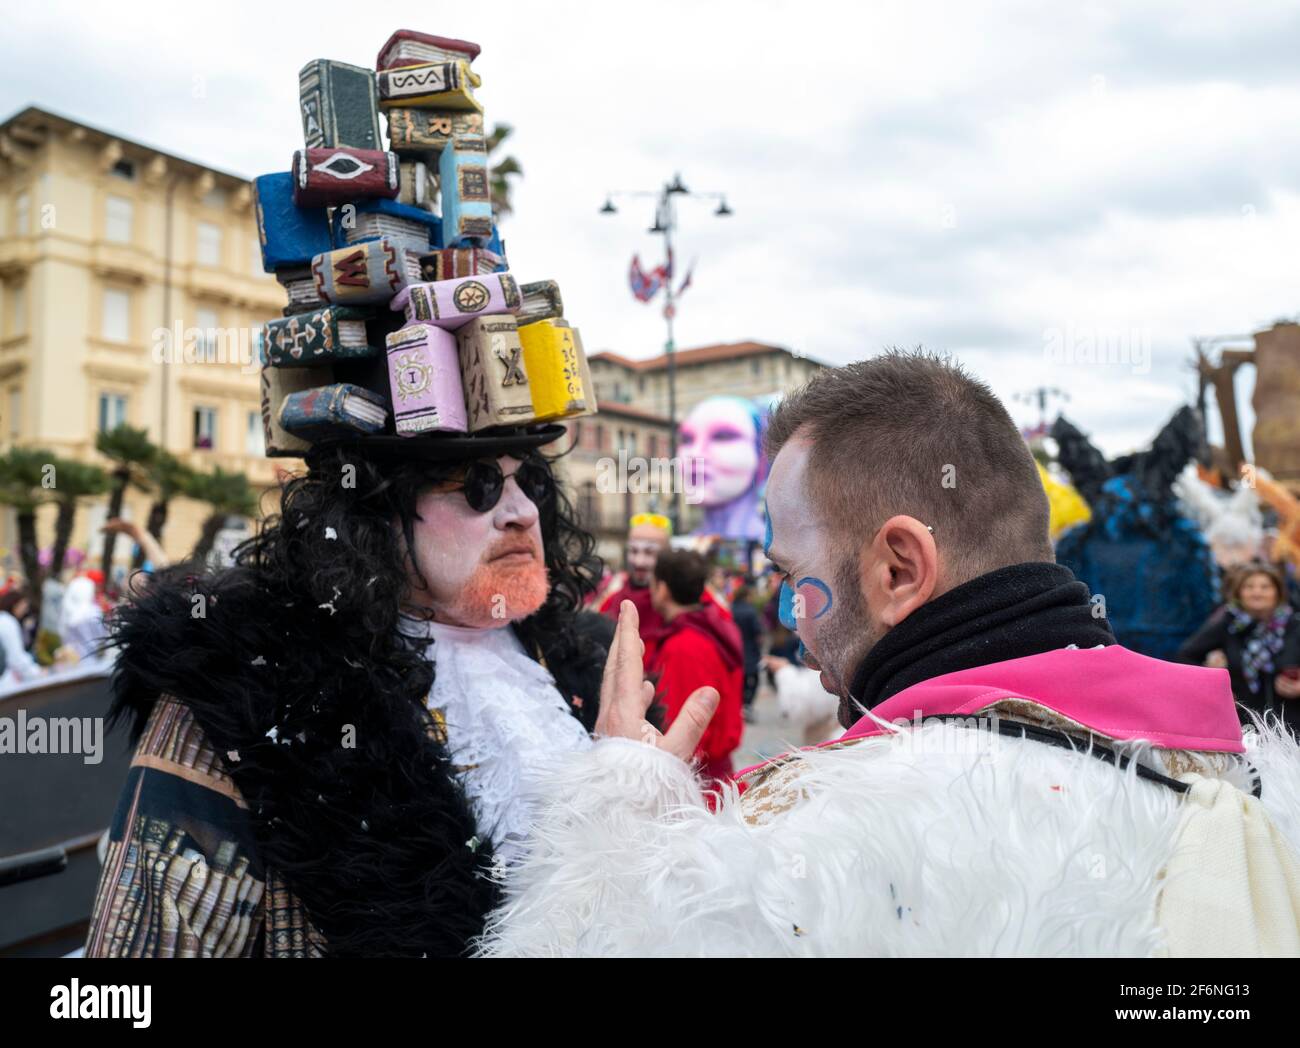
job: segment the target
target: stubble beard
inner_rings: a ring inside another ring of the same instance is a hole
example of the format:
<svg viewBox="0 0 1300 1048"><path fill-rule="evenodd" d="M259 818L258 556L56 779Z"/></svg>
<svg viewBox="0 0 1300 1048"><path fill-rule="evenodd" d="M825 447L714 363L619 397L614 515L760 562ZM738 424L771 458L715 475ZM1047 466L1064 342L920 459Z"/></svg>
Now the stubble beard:
<svg viewBox="0 0 1300 1048"><path fill-rule="evenodd" d="M856 561L846 560L836 573L836 590L839 600L831 616L818 632L820 648L824 657L819 660L834 682L840 700L836 717L843 728L850 728L865 712L849 693L853 678L862 661L887 631L874 623L860 589Z"/></svg>

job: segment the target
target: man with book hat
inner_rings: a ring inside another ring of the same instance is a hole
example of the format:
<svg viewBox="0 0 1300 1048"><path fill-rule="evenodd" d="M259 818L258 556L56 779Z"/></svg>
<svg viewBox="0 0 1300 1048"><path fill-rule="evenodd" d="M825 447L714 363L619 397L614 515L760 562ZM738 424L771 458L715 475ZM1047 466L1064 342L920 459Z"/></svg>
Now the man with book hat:
<svg viewBox="0 0 1300 1048"><path fill-rule="evenodd" d="M434 956L462 954L496 899L496 873L520 858L533 817L527 798L554 758L590 746L610 628L604 619L578 611L600 577L592 538L578 528L544 450L565 433L560 421L595 409L578 332L565 323L555 284L516 285L489 215L444 183L440 217L426 194L353 223L347 194L388 200L437 158L428 140L416 152L382 153L375 107L400 102L404 119L428 128L472 102L474 44L403 30L381 52L380 74L322 59L309 63L301 78L306 149L295 156L291 173L256 180L264 262L291 290L285 318L267 324L262 387L267 454L300 457L307 467L282 485L278 508L223 572L184 564L152 576L112 624L118 657L113 714L131 726L137 746L109 842L85 953L91 956ZM444 143L474 159L481 120ZM476 197L477 177L465 178L463 196ZM359 187L358 168L376 175Z"/></svg>

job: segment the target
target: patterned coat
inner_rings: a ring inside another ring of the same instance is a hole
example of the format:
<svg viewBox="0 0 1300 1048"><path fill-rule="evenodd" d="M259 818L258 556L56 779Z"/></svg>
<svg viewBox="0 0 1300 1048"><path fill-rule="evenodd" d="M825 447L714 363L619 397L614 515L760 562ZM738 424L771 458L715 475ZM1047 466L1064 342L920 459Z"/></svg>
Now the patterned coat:
<svg viewBox="0 0 1300 1048"><path fill-rule="evenodd" d="M261 864L248 817L248 805L190 710L172 698L156 703L138 745L110 832L103 874L95 901L85 955L109 957L302 957L320 955L324 945L301 904L278 873Z"/></svg>

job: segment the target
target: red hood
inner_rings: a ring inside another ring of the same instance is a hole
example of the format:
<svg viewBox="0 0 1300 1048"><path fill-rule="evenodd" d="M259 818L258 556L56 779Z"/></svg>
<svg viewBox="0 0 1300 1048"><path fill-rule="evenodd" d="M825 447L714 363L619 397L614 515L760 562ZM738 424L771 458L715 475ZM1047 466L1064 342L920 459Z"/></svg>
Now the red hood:
<svg viewBox="0 0 1300 1048"><path fill-rule="evenodd" d="M723 659L729 670L743 665L743 645L740 632L733 619L715 603L707 603L698 609L681 613L665 627L664 638L681 629L690 628L705 634L717 643Z"/></svg>

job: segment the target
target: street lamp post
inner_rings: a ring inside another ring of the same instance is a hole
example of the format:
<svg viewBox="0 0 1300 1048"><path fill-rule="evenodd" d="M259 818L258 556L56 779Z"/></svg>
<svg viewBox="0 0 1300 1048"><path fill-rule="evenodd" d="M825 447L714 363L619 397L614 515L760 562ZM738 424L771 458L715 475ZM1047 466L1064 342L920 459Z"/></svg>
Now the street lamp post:
<svg viewBox="0 0 1300 1048"><path fill-rule="evenodd" d="M714 212L715 216L726 217L733 213L722 193L699 193L690 191L683 183L680 174L675 174L671 182L666 182L660 191L616 191L607 194L606 202L600 210L601 214L614 214L618 211L613 202L614 197L657 197L654 226L647 231L664 236L665 256L669 261L670 269L665 285L664 315L667 331L665 350L667 361L671 462L676 463L678 455L675 344L674 334L675 300L673 282L676 277L672 237L676 227L675 196L716 200L718 205ZM669 514L675 535L680 529L679 492L673 491Z"/></svg>

